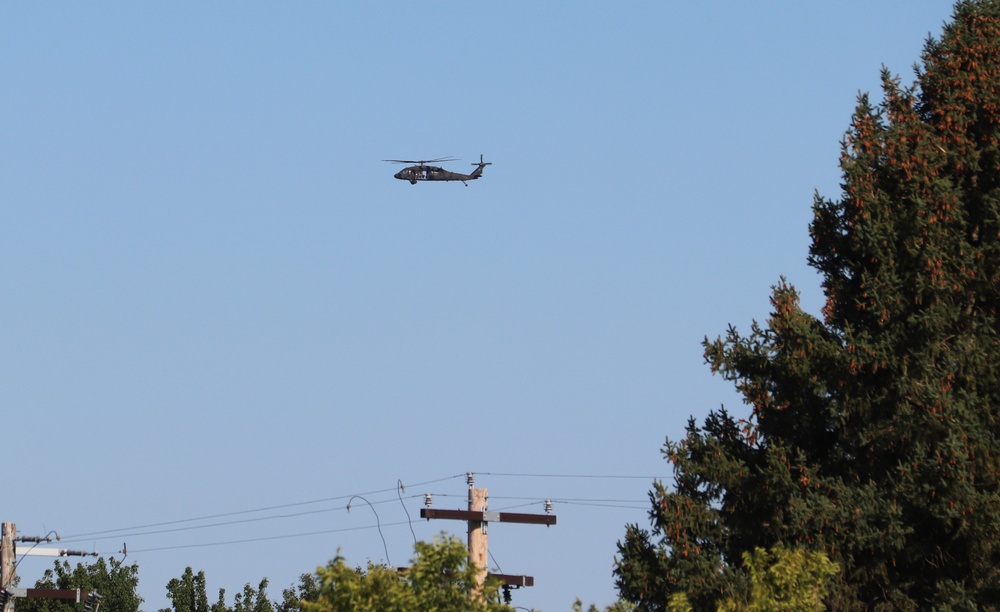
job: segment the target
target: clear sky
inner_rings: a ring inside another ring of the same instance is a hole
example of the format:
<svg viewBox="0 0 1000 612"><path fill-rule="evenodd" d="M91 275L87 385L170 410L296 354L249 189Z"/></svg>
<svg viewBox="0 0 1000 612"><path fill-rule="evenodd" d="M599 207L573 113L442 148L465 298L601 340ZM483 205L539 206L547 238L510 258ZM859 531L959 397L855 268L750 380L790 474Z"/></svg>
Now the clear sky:
<svg viewBox="0 0 1000 612"><path fill-rule="evenodd" d="M57 530L70 546L137 561L146 612L165 606L165 584L188 566L207 573L210 599L268 576L272 598L339 552L352 562L408 563L414 542L445 530L464 537L464 523L418 519L425 491L437 508L464 508L468 470L490 493L490 509L542 513L544 499L553 499L557 526L492 524L489 533L493 570L534 576L537 586L515 592L514 605L567 611L576 597L605 606L615 599L612 572L616 544L630 521L646 525L650 483L671 474L660 453L665 439L680 437L687 419L722 406L747 414L732 388L704 366L701 341L768 316L770 287L784 275L801 290L806 309L817 314L822 301L818 276L806 264L813 194L839 197L839 150L860 90L878 99L882 64L909 83L927 35L937 35L951 12L950 2L334 2L10 3L0 19L0 369L5 467L0 515L28 536ZM444 166L467 173L482 153L492 164L476 182L411 184L391 178L398 168L381 159L462 158ZM52 561L30 556L17 568L24 584L32 585Z"/></svg>

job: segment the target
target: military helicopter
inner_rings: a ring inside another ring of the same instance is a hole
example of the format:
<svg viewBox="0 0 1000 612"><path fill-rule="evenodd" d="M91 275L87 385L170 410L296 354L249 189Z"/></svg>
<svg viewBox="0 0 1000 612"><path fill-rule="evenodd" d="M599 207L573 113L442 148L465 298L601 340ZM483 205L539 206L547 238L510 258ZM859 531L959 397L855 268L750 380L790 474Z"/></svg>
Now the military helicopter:
<svg viewBox="0 0 1000 612"><path fill-rule="evenodd" d="M485 167L492 164L484 161L481 154L480 162L471 164L478 167L470 174L464 174L445 170L440 167L426 164L454 161L458 159L449 157L426 160L381 160L392 163L417 164L405 168L395 174L393 178L409 181L412 185L420 181L460 181L467 186L467 181L480 178Z"/></svg>

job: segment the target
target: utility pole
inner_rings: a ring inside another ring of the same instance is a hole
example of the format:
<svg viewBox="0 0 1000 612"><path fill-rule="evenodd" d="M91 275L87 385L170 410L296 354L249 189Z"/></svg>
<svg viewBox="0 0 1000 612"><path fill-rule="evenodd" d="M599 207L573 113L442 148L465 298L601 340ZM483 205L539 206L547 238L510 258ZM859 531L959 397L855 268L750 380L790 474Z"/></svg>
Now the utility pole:
<svg viewBox="0 0 1000 612"><path fill-rule="evenodd" d="M26 556L99 556L96 552L50 548L36 548L38 543L52 541L49 537L27 537L17 538L16 524L4 521L0 526L2 530L0 537L0 605L0 612L10 612L13 608L13 599L18 598L74 600L78 603L83 602L85 612L95 612L99 607L103 597L97 593L80 589L28 589L15 587L16 549L16 541L36 543L21 555Z"/></svg>
<svg viewBox="0 0 1000 612"><path fill-rule="evenodd" d="M13 586L15 566L15 547L14 540L16 536L16 524L8 522L3 522L1 527L2 529L2 534L0 534L0 594L6 589ZM12 602L5 602L1 612L7 612L12 609Z"/></svg>
<svg viewBox="0 0 1000 612"><path fill-rule="evenodd" d="M88 591L81 589L40 589L8 587L0 593L0 601L11 603L14 598L61 600L72 601L76 603L84 603L84 612L95 612L99 609L104 597L95 591Z"/></svg>
<svg viewBox="0 0 1000 612"><path fill-rule="evenodd" d="M488 529L486 520L473 520L471 517L468 521L468 539L469 563L477 569L476 582L480 590L483 586L488 570ZM484 516L487 509L487 500L488 490L484 488L474 488L471 484L471 474L468 503L468 511L480 513Z"/></svg>
<svg viewBox="0 0 1000 612"><path fill-rule="evenodd" d="M488 523L493 522L507 522L533 524L539 524L548 526L556 524L556 516L549 514L532 514L497 512L491 512L487 510L488 490L484 488L475 488L473 475L470 471L467 475L469 490L468 511L452 510L439 510L428 507L421 509L421 517L427 519L446 519L467 521L468 525L469 564L477 569L477 596L484 599L483 588L487 575L500 579L505 591L505 599L509 594L509 589L534 585L534 579L530 576L499 574L488 574ZM425 504L429 506L430 494L425 497ZM551 507L547 503L547 511Z"/></svg>

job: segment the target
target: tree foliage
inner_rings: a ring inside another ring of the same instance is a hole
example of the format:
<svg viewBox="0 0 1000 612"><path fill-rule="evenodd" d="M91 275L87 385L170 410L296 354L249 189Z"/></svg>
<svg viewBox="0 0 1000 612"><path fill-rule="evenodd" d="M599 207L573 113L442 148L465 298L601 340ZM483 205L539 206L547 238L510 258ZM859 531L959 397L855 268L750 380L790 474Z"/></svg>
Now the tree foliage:
<svg viewBox="0 0 1000 612"><path fill-rule="evenodd" d="M284 612L296 609L286 600L281 606L269 600L266 590L268 583L266 578L261 581L256 589L247 582L242 593L236 594L233 607L226 605L225 590L220 588L217 601L209 606L205 575L202 570L195 574L189 566L179 578L171 579L167 585L167 597L171 603L171 607L162 609L158 612Z"/></svg>
<svg viewBox="0 0 1000 612"><path fill-rule="evenodd" d="M838 568L824 553L807 551L801 548L789 550L780 543L770 550L758 549L743 553L743 565L749 576L750 585L748 593L742 598L732 597L721 602L718 608L719 612L810 612L826 609L824 604L831 577L838 573ZM679 591L671 596L666 607L671 612L690 612L692 608L686 594Z"/></svg>
<svg viewBox="0 0 1000 612"><path fill-rule="evenodd" d="M602 609L595 604L590 604L586 611L587 612L634 612L635 607L626 603L626 602L619 601L609 605ZM572 607L572 612L584 612L582 600L576 599Z"/></svg>
<svg viewBox="0 0 1000 612"><path fill-rule="evenodd" d="M269 581L264 577L255 590L248 582L244 587L243 592L235 596L234 605L230 612L275 612L274 606L268 598L266 590ZM220 601L223 597L223 593L220 592Z"/></svg>
<svg viewBox="0 0 1000 612"><path fill-rule="evenodd" d="M301 604L305 601L316 601L318 598L318 584L316 578L313 574L301 574L299 580L299 585L294 588L287 588L283 590L282 597L282 602L276 606L275 612L294 612L302 609Z"/></svg>
<svg viewBox="0 0 1000 612"><path fill-rule="evenodd" d="M368 563L365 569L349 567L339 554L327 566L317 569L318 587L314 600L300 603L305 612L498 612L511 609L497 601L497 584L489 582L483 590L487 596L485 602L476 595L476 568L468 563L468 551L462 543L455 539L441 536L432 543L418 542L415 547L416 555L405 573L387 566Z"/></svg>
<svg viewBox="0 0 1000 612"><path fill-rule="evenodd" d="M824 553L807 551L802 548L791 550L778 543L771 551L758 548L751 552L743 552L743 564L748 573L750 582L749 597L745 600L730 598L719 606L720 612L746 611L751 612L790 612L823 610L830 578L838 573L838 568Z"/></svg>
<svg viewBox="0 0 1000 612"><path fill-rule="evenodd" d="M226 612L224 601L224 591L220 591L220 603L210 607L208 601L205 573L200 570L196 575L191 567L187 567L180 578L171 579L166 586L167 597L171 604L171 608L163 608L158 612Z"/></svg>
<svg viewBox="0 0 1000 612"><path fill-rule="evenodd" d="M997 316L1000 305L1000 0L960 1L939 40L928 40L912 88L883 71L883 102L875 106L862 94L842 150L843 194L837 201L816 196L809 263L820 273L827 300L820 319L801 310L796 290L783 280L772 290L773 313L765 326L754 323L746 336L731 327L725 337L704 343L711 370L734 382L751 411L740 419L723 409L710 413L701 427L689 420L684 439L667 442L663 452L674 468L674 490L657 483L651 493L651 531L630 524L620 545L615 579L624 598L651 610L665 610L672 595L683 593L697 610L749 594L753 578L743 554L777 545L823 552L841 568L829 596L836 609L974 609L1000 606L1000 347Z"/></svg>
<svg viewBox="0 0 1000 612"><path fill-rule="evenodd" d="M45 571L42 578L37 581L34 588L43 589L80 589L98 593L103 597L102 608L106 610L112 610L124 612L137 612L143 600L137 593L138 581L138 565L124 565L122 561L100 557L94 563L71 566L68 561L56 561L53 568ZM71 612L78 609L75 603L61 600L29 599L17 599L15 608L20 612Z"/></svg>

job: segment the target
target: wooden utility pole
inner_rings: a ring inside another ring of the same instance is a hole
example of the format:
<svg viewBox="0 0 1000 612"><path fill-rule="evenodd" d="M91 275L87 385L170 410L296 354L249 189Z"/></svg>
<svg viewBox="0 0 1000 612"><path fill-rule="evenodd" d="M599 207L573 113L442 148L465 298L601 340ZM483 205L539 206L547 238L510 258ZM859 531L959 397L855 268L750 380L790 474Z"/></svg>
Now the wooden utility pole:
<svg viewBox="0 0 1000 612"><path fill-rule="evenodd" d="M14 542L16 535L16 524L8 522L3 522L1 527L2 529L2 534L0 534L0 592L7 588L12 587L14 583L15 559L15 546ZM3 607L2 612L8 612L13 606L12 602L7 602Z"/></svg>
<svg viewBox="0 0 1000 612"><path fill-rule="evenodd" d="M477 596L484 598L483 587L487 575L500 579L505 588L505 594L510 587L517 587L533 586L535 580L530 576L495 574L488 574L488 523L493 522L507 522L548 525L556 525L556 516L549 514L530 514L499 512L491 512L487 510L488 490L484 488L474 488L473 473L467 473L467 480L469 487L468 510L439 510L426 507L421 510L421 517L427 519L446 519L467 521L468 525L468 537L469 563L477 569Z"/></svg>
<svg viewBox="0 0 1000 612"><path fill-rule="evenodd" d="M16 563L16 541L36 543L23 552L23 556L98 556L96 552L49 548L36 548L38 543L52 541L48 536L17 538L16 524L5 522L0 525L1 532L0 537L0 599L3 603L2 612L8 612L14 609L14 598L74 600L78 603L84 603L84 612L95 612L104 598L96 592L79 589L29 589L14 587Z"/></svg>
<svg viewBox="0 0 1000 612"><path fill-rule="evenodd" d="M468 541L469 563L476 568L476 582L480 590L484 585L488 569L488 529L486 520L474 520L470 518L468 522ZM487 498L488 490L484 488L475 488L470 486L469 491L468 508L469 512L478 513L484 518L487 509Z"/></svg>

